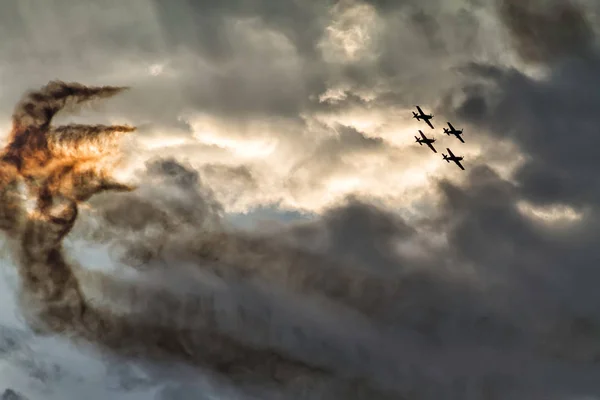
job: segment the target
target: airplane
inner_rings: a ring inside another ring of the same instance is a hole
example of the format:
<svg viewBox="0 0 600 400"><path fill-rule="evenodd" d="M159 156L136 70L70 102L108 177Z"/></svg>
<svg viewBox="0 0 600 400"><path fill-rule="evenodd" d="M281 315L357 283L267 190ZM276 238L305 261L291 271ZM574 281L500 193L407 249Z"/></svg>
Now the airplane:
<svg viewBox="0 0 600 400"><path fill-rule="evenodd" d="M451 129L443 128L445 134L446 133L448 135L452 134L456 136L463 144L464 142L464 141L460 135L461 135L463 131L462 129L458 130L455 129L450 122L447 122L447 123L450 128Z"/></svg>
<svg viewBox="0 0 600 400"><path fill-rule="evenodd" d="M432 124L431 125L430 119L434 117L433 116L432 114L425 114L419 106L414 106L418 109L419 114L418 114L413 111L413 118L415 118L418 120L424 120L433 130L434 128Z"/></svg>
<svg viewBox="0 0 600 400"><path fill-rule="evenodd" d="M434 143L436 139L431 138L427 138L421 130L419 130L419 132L422 138L417 138L419 137L415 136L416 142L420 144L420 145L425 144L435 153L437 153L436 149L433 147L432 143Z"/></svg>
<svg viewBox="0 0 600 400"><path fill-rule="evenodd" d="M464 157L460 156L458 157L453 154L449 148L447 148L448 153L449 151L450 156L448 156L442 153L443 157L443 159L447 161L448 163L451 161L455 162L462 170L465 170L465 168L461 165L460 160L463 160Z"/></svg>

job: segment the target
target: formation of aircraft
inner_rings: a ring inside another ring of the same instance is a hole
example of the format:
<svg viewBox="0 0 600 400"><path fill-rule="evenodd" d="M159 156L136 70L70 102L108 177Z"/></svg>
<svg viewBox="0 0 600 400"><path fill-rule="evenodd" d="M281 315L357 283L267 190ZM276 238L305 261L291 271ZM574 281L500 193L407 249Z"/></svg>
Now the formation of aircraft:
<svg viewBox="0 0 600 400"><path fill-rule="evenodd" d="M432 144L433 143L435 142L435 139L431 138L427 138L421 130L419 130L419 132L421 136L421 138L416 137L415 135L416 142L420 144L421 145L426 144L434 153L438 153L435 149Z"/></svg>
<svg viewBox="0 0 600 400"><path fill-rule="evenodd" d="M418 112L412 112L414 118L418 120L422 120L428 124L433 130L434 128L430 121L434 116L431 114L425 114L419 106L415 106ZM426 144L434 153L438 153L432 145L436 140L432 138L427 138L423 132L419 130L421 138L415 136L416 142L421 145ZM466 170L460 162L465 157L461 156L455 156L449 148L446 149L450 155L442 154L444 160L448 162L453 161L462 170ZM463 129L456 130L450 122L447 122L449 128L443 128L444 133L448 135L454 135L461 143L465 143L462 137Z"/></svg>
<svg viewBox="0 0 600 400"><path fill-rule="evenodd" d="M414 106L418 109L418 114L413 111L413 118L415 118L418 120L422 120L426 122L431 128L431 129L435 129L430 121L433 117L433 115L431 114L425 114L420 107L421 106Z"/></svg>

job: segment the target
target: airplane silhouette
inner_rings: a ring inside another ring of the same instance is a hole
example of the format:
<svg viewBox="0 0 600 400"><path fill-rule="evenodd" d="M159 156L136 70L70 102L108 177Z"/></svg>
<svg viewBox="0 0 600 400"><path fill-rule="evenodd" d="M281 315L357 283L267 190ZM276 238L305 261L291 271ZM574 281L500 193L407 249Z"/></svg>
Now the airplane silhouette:
<svg viewBox="0 0 600 400"><path fill-rule="evenodd" d="M447 154L441 154L443 155L443 159L447 161L448 163L451 161L455 162L462 170L465 170L465 168L461 165L460 161L463 160L464 157L460 156L458 157L453 154L449 148L447 148L448 153L449 151L450 156L445 155Z"/></svg>
<svg viewBox="0 0 600 400"><path fill-rule="evenodd" d="M433 117L433 115L431 114L425 114L419 106L414 106L418 109L419 114L418 114L413 111L413 118L415 118L418 120L424 120L433 130L434 128L430 121Z"/></svg>
<svg viewBox="0 0 600 400"><path fill-rule="evenodd" d="M417 138L419 137L415 136L416 142L420 144L421 145L425 144L435 153L437 153L436 149L433 147L432 143L434 143L436 139L431 138L427 138L421 130L419 130L419 132L422 138Z"/></svg>
<svg viewBox="0 0 600 400"><path fill-rule="evenodd" d="M448 135L453 135L463 143L464 143L464 141L460 135L461 135L463 131L462 129L458 130L455 129L450 122L447 122L447 123L450 128L451 129L444 128L444 133L446 133Z"/></svg>

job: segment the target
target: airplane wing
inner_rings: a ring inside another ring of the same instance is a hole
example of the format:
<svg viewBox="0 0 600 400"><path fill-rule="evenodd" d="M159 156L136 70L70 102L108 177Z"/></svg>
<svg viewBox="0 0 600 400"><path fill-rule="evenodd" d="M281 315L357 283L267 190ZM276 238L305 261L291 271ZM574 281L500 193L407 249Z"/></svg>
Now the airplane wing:
<svg viewBox="0 0 600 400"><path fill-rule="evenodd" d="M423 139L427 139L423 132L420 130L419 131L419 132L421 136Z"/></svg>
<svg viewBox="0 0 600 400"><path fill-rule="evenodd" d="M431 143L427 143L427 144L431 150L435 153L437 153L436 149L435 149Z"/></svg>
<svg viewBox="0 0 600 400"><path fill-rule="evenodd" d="M448 151L451 158L454 158L455 156L449 148L447 148L447 152Z"/></svg>
<svg viewBox="0 0 600 400"><path fill-rule="evenodd" d="M419 112L419 113L422 117L424 114L421 108L419 108L421 107L417 105L416 107Z"/></svg>
<svg viewBox="0 0 600 400"><path fill-rule="evenodd" d="M455 129L450 122L447 122L448 125L452 131L455 131Z"/></svg>
<svg viewBox="0 0 600 400"><path fill-rule="evenodd" d="M460 161L455 159L454 161L462 170L466 170L465 169L461 164Z"/></svg>
<svg viewBox="0 0 600 400"><path fill-rule="evenodd" d="M465 143L461 136L457 134L456 137L463 143Z"/></svg>
<svg viewBox="0 0 600 400"><path fill-rule="evenodd" d="M429 119L425 119L425 121L433 130L434 128Z"/></svg>

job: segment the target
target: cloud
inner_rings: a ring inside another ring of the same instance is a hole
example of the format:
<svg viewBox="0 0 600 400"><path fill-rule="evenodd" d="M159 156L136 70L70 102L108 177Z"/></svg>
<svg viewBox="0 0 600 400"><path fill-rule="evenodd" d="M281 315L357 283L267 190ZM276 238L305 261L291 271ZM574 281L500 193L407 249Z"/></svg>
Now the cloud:
<svg viewBox="0 0 600 400"><path fill-rule="evenodd" d="M575 2L567 1L541 1L524 5L524 3L510 0L500 1L500 13L502 20L509 32L516 50L523 59L530 62L550 62L560 57L575 55L585 55L591 48L594 39L593 32L582 9L577 6Z"/></svg>
<svg viewBox="0 0 600 400"><path fill-rule="evenodd" d="M178 360L209 360L192 373L214 383L225 376L228 383L214 391L240 397L317 396L360 398L362 389L420 398L477 398L487 396L566 399L598 392L598 368L597 255L596 126L596 5L589 2L492 3L479 1L387 1L310 2L227 2L204 4L154 2L155 8L136 2L89 11L65 1L34 9L12 2L7 8L2 48L12 61L1 64L7 82L0 101L9 111L25 90L59 76L92 83L132 86L101 109L110 123L141 125L129 153L140 169L130 175L138 188L130 193L94 195L80 213L64 248L82 267L69 263L86 299L99 308L105 328L124 326L123 336L95 335L94 326L65 325L93 342L114 350L120 336L126 348L140 344L142 360L156 348ZM410 109L416 103L433 112L437 143L465 155L466 172L451 168L415 144L413 136L422 125L410 120ZM310 213L311 218L238 231L227 224L232 212L245 212L247 218L278 207ZM205 389L178 376L182 364L169 358L168 367L152 376L164 398ZM465 145L436 132L446 119L465 130ZM75 118L77 124L96 124L95 117L84 108ZM67 391L76 384L65 378L61 386ZM157 368L155 363L146 363L144 372Z"/></svg>
<svg viewBox="0 0 600 400"><path fill-rule="evenodd" d="M441 86L451 86L455 79L451 69L440 75L439 62L449 67L474 52L493 52L481 31L474 6L462 1L450 7L406 1L396 8L378 2L342 1L334 6L321 0L307 5L288 1L275 5L261 1L251 6L241 1L228 1L218 6L178 1L172 4L156 1L149 7L137 1L122 7L115 3L92 13L72 2L62 1L55 4L33 9L14 3L7 10L4 47L11 50L11 63L4 63L4 75L12 77L4 89L0 101L9 110L25 89L58 78L96 83L109 82L132 89L98 107L113 120L138 126L140 134L135 147L136 157L143 158L150 153L183 157L200 169L202 163L245 167L260 179L241 194L230 195L210 179L226 210L243 213L265 204L280 204L312 212L320 209L360 186L372 185L364 190L388 201L405 200L407 187L399 183L392 194L388 185L375 185L372 176L386 176L385 181L407 182L397 163L414 164L423 159L421 150L409 147L408 109L416 102L435 105ZM327 169L348 172L323 184L315 167L298 178L301 182L290 184L289 170L302 162L329 133L323 130L322 123L348 125L375 140L380 137L404 149L404 155L380 153L376 168L354 167L330 154ZM84 108L77 117L79 123L94 124L96 117ZM326 93L345 92L345 99L335 102L320 101ZM429 49L432 40L447 51ZM360 175L357 182L348 177L352 170ZM426 185L426 177L416 179ZM337 192L331 199L327 191ZM10 23L21 19L21 25ZM30 49L26 56L21 49Z"/></svg>

